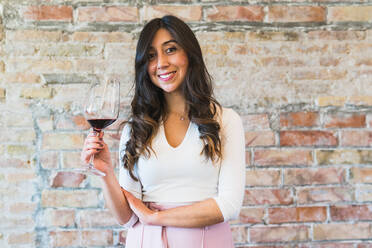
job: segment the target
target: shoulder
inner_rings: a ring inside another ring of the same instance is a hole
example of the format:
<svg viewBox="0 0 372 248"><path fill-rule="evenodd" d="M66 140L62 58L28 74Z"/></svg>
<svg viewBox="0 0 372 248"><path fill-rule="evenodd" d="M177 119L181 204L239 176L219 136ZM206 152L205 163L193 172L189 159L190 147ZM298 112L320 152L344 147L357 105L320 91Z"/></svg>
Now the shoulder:
<svg viewBox="0 0 372 248"><path fill-rule="evenodd" d="M129 121L122 124L123 126L121 133L121 137L120 142L121 143L128 141L130 137L131 125Z"/></svg>
<svg viewBox="0 0 372 248"><path fill-rule="evenodd" d="M231 123L239 124L242 123L242 119L241 118L237 112L231 108L228 108L222 107L217 111L220 113L218 113L220 121L220 124L223 126L228 125Z"/></svg>

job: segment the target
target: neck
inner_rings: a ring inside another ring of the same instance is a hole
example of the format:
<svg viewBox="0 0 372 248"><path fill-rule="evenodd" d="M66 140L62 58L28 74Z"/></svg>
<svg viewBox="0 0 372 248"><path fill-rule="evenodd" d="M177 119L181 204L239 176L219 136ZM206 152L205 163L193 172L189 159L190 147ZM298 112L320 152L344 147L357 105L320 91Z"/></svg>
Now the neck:
<svg viewBox="0 0 372 248"><path fill-rule="evenodd" d="M186 101L183 95L177 92L175 92L168 94L169 93L165 93L165 97L167 105L167 113L174 113L180 115L186 115L187 117L187 110Z"/></svg>

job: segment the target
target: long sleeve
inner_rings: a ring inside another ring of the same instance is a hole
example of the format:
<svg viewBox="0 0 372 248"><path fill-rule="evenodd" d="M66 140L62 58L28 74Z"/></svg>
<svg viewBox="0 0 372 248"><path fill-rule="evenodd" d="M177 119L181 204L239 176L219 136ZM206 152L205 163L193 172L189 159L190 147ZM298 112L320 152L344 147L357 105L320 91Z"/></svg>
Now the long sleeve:
<svg viewBox="0 0 372 248"><path fill-rule="evenodd" d="M120 138L119 157L119 182L120 186L131 193L137 198L142 199L142 192L141 183L132 179L129 174L129 172L126 168L125 170L122 159L125 153L126 145L126 144L130 137L130 128L128 124L126 124L122 132L121 139ZM123 227L128 228L132 226L137 222L138 218L134 213L133 214L130 219ZM138 177L136 173L137 172L134 172L136 176L137 177Z"/></svg>
<svg viewBox="0 0 372 248"><path fill-rule="evenodd" d="M241 119L237 113L230 109L224 109L222 120L222 133L221 137L222 145L222 159L218 183L218 195L214 198L222 213L225 221L237 218L241 208L244 196L245 178L245 149L244 130Z"/></svg>

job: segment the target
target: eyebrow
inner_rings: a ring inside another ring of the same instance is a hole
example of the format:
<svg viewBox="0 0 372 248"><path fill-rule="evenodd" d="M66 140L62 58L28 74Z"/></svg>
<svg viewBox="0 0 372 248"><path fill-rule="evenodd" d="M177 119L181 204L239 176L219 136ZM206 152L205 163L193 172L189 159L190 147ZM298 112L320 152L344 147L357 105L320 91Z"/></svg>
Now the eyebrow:
<svg viewBox="0 0 372 248"><path fill-rule="evenodd" d="M178 44L178 42L176 40L172 39L173 40L164 41L166 42L162 43L162 46L164 46L168 44L173 42ZM154 49L154 47L152 46L150 46L150 49Z"/></svg>
<svg viewBox="0 0 372 248"><path fill-rule="evenodd" d="M173 43L171 42L178 43L176 40L170 40L165 42L161 45L163 46L168 44L169 43Z"/></svg>

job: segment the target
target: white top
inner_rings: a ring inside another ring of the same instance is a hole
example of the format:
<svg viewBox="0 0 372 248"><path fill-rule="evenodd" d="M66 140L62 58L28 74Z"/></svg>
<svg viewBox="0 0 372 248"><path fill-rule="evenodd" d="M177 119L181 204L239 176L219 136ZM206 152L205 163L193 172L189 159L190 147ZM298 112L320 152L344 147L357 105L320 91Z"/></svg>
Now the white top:
<svg viewBox="0 0 372 248"><path fill-rule="evenodd" d="M134 173L139 180L137 183L129 175L128 171L123 167L122 158L124 154L126 144L130 136L130 125L125 125L120 142L120 163L119 184L126 190L145 202L153 202L161 204L168 203L191 203L213 198L222 212L225 222L238 217L244 196L245 176L245 150L244 131L241 119L237 113L231 109L223 108L221 125L222 161L214 164L202 154L203 143L199 136L198 126L194 123L190 122L186 135L180 145L173 147L169 144L166 138L163 125L161 124L157 133L152 142L152 147L154 151L149 158L140 157L135 167ZM130 226L136 222L136 216L132 216L132 219L124 226Z"/></svg>

